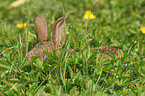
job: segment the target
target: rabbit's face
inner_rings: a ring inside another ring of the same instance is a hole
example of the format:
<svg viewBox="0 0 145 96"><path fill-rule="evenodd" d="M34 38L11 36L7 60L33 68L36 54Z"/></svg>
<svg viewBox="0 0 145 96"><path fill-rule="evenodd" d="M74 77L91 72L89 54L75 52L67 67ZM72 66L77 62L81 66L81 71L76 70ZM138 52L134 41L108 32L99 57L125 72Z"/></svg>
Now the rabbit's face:
<svg viewBox="0 0 145 96"><path fill-rule="evenodd" d="M41 61L47 57L47 55L43 52L46 51L50 51L52 49L50 43L50 42L45 41L43 42L38 42L32 50L28 53L27 52L26 59L30 61L33 56L39 56L39 57Z"/></svg>

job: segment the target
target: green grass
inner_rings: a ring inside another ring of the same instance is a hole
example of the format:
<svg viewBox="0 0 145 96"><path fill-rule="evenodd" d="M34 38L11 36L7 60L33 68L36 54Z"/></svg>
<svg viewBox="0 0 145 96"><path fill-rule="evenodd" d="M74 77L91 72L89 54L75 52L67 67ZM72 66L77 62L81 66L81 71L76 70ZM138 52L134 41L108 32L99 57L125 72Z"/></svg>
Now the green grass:
<svg viewBox="0 0 145 96"><path fill-rule="evenodd" d="M0 59L0 92L1 96L26 96L24 95L31 96L47 96L51 95L60 96L67 96L65 95L74 96L111 96L109 95L118 96L145 96L145 46L145 35L140 31L141 27L145 26L145 16L144 12L145 8L145 0L72 0L61 0L61 2L56 0L31 0L17 7L8 9L8 6L15 0L6 0L4 1L0 1ZM32 26L27 26L26 28L20 29L16 27L16 24L25 22L33 24L34 18L38 15L44 15L48 23L48 32L50 32L52 24L55 20L63 15L64 13L69 17L66 19L67 25L67 30L71 33L66 35L66 41L64 45L60 50L59 55L57 49L52 52L45 52L49 56L42 62L36 57L32 58L31 62L25 61L25 57L26 53L32 49L35 45L37 40L36 39L34 29ZM108 46L116 48L119 48L120 57L117 55L114 56L110 53L111 59L104 58L100 61L98 52L93 52L93 47ZM83 17L84 13L89 9L96 15L95 19L89 21L87 27L84 27L85 21Z"/></svg>

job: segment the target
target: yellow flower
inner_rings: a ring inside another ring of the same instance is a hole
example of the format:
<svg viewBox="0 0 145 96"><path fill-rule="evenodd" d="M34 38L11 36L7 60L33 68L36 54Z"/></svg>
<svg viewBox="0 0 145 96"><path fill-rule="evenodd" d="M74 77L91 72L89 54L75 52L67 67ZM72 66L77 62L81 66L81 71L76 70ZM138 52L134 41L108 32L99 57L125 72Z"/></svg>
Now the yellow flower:
<svg viewBox="0 0 145 96"><path fill-rule="evenodd" d="M18 29L19 28L23 28L27 26L27 23L23 23L25 24L22 23L21 24L17 24Z"/></svg>
<svg viewBox="0 0 145 96"><path fill-rule="evenodd" d="M144 35L145 33L145 27L142 27L141 30Z"/></svg>
<svg viewBox="0 0 145 96"><path fill-rule="evenodd" d="M103 29L106 29L106 27L103 27Z"/></svg>
<svg viewBox="0 0 145 96"><path fill-rule="evenodd" d="M97 17L92 13L94 12L89 12L91 11L87 10L84 15L84 19L88 20L88 16L90 21L90 19L95 19ZM90 14L90 15L89 16L89 14Z"/></svg>
<svg viewBox="0 0 145 96"><path fill-rule="evenodd" d="M67 31L66 34L69 34L71 32Z"/></svg>

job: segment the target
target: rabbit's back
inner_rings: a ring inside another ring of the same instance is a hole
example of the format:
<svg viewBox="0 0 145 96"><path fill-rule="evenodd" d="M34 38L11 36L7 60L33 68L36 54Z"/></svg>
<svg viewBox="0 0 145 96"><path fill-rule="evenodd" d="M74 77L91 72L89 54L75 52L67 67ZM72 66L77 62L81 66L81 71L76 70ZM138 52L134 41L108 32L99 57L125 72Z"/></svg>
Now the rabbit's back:
<svg viewBox="0 0 145 96"><path fill-rule="evenodd" d="M102 47L98 47L92 48L99 51L100 53L100 57L101 61L104 57L106 57L110 59L111 57L104 53L106 52L110 53L114 55L118 54L119 56L119 49L109 47L103 46Z"/></svg>

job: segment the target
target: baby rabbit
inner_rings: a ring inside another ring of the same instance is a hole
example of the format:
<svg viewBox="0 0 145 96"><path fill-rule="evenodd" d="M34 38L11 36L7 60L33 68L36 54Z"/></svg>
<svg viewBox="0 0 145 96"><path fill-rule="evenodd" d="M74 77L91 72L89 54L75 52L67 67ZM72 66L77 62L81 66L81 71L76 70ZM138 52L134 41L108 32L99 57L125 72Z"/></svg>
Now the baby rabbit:
<svg viewBox="0 0 145 96"><path fill-rule="evenodd" d="M48 38L47 31L47 23L44 17L40 15L35 18L34 23L35 30L37 37L37 43L33 49L27 53L26 58L26 60L31 60L32 56L39 56L39 57L41 61L47 57L47 55L43 52L46 51L51 51L51 49L55 49L59 46L60 46L65 42L65 38L66 24L65 20L67 17L68 16L64 16L56 20L55 24L52 27L52 29L49 35L49 36ZM103 52L108 52L114 55L119 53L118 49L106 47L105 46L103 47L98 47L94 48L93 47L94 51L99 50L100 54L100 59L101 61L103 57L111 58L106 54Z"/></svg>
<svg viewBox="0 0 145 96"><path fill-rule="evenodd" d="M47 29L47 23L44 17L40 15L36 17L34 21L34 26L37 37L37 43L33 49L26 54L26 60L30 61L33 56L39 56L39 57L41 61L47 57L45 53L43 52L47 50L47 51L51 51L51 49L56 49L58 45L59 46L60 44L60 46L64 43L65 39L66 24L65 20L67 17L68 16L64 16L62 17L57 19L55 23L52 27L52 29L48 38Z"/></svg>

